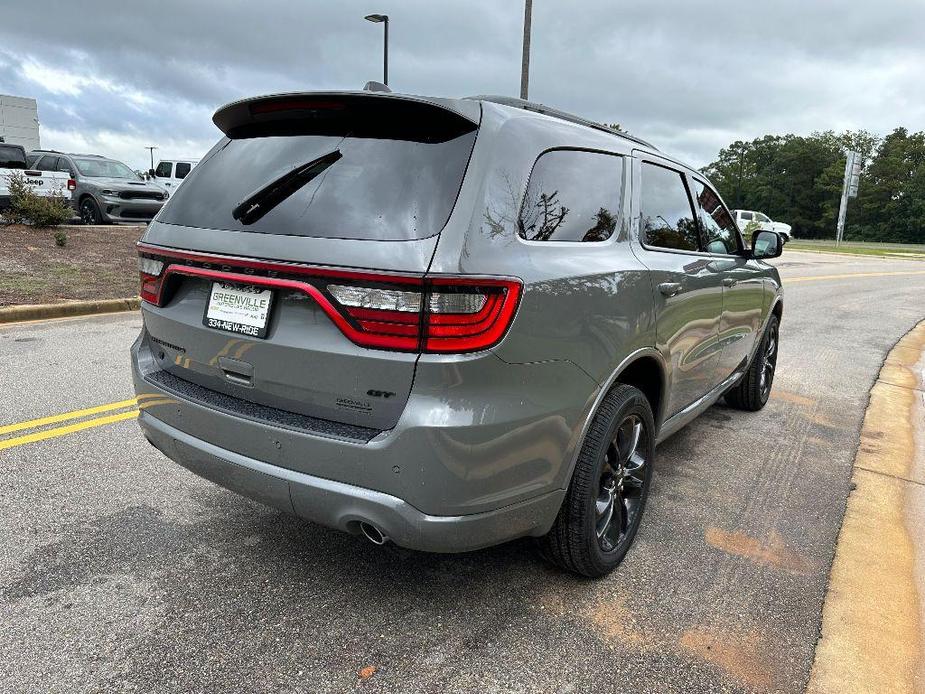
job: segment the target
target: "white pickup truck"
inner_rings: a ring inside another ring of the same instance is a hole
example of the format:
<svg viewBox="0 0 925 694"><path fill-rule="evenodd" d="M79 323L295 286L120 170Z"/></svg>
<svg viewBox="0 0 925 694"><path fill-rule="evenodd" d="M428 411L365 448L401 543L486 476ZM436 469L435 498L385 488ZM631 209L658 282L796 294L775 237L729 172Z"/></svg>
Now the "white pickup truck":
<svg viewBox="0 0 925 694"><path fill-rule="evenodd" d="M148 180L152 181L162 186L167 189L168 193L172 194L195 166L199 163L199 159L191 158L186 159L180 159L160 160L155 168L148 170Z"/></svg>
<svg viewBox="0 0 925 694"><path fill-rule="evenodd" d="M9 186L11 176L21 175L30 188L39 196L48 197L57 194L69 202L77 183L71 178L69 173L31 170L27 166L25 152L23 146L6 143L0 143L0 210L8 208L11 203Z"/></svg>

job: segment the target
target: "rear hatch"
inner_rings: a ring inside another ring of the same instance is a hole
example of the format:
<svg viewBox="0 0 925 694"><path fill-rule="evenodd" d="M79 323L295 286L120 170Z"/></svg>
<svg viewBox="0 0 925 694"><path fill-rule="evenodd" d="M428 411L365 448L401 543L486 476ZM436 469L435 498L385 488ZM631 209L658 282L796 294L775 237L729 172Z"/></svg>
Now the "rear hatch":
<svg viewBox="0 0 925 694"><path fill-rule="evenodd" d="M345 93L274 96L239 102L220 109L213 119L226 135L178 188L147 231L139 247L147 340L161 373L213 393L272 409L277 420L285 412L376 430L394 427L408 398L422 341L422 308L431 298L424 278L437 238L453 210L475 140L480 110L476 103L427 101L393 95ZM454 297L467 295L453 286Z"/></svg>

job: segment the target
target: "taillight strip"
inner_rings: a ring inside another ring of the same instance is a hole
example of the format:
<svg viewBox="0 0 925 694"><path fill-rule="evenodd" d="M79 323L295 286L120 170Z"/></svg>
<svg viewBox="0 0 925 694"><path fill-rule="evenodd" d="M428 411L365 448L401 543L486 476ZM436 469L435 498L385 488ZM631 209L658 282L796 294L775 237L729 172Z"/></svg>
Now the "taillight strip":
<svg viewBox="0 0 925 694"><path fill-rule="evenodd" d="M479 351L492 347L506 334L519 304L523 282L514 278L487 278L475 276L435 276L335 269L328 267L176 250L138 243L139 254L164 261L167 266L159 276L142 274L142 300L157 305L162 305L168 277L178 275L301 292L311 297L346 337L361 346L392 350L452 353ZM323 289L323 285L316 286L310 280L332 277L377 286L414 288L422 293L421 312L400 311L341 305ZM485 304L475 313L435 313L428 310L429 295L444 293L444 287L486 295ZM295 278L250 274L246 271L257 271L295 276ZM220 266L218 269L174 262L169 260Z"/></svg>
<svg viewBox="0 0 925 694"><path fill-rule="evenodd" d="M416 334L412 337L364 333L355 329L318 288L309 283L291 279L275 278L201 268L192 266L170 265L163 274L164 280L171 275L182 275L220 281L296 291L309 295L344 334L353 341L363 345L392 349L417 350L420 340ZM166 282L162 281L156 304L160 304L160 292Z"/></svg>

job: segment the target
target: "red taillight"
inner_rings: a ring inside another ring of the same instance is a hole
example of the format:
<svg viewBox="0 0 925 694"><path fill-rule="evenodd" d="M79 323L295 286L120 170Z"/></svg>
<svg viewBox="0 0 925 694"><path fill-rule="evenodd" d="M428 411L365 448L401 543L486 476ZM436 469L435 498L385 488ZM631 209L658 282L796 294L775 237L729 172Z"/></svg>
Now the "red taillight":
<svg viewBox="0 0 925 694"><path fill-rule="evenodd" d="M140 296L142 300L155 305L160 305L161 286L163 279L163 273L164 263L160 260L151 257L139 256L138 261L141 281Z"/></svg>
<svg viewBox="0 0 925 694"><path fill-rule="evenodd" d="M426 277L359 272L164 250L140 244L141 298L150 304L161 305L165 285L173 274L301 292L312 297L345 336L358 345L372 348L414 352L455 353L479 351L497 344L508 330L519 302L522 285L517 279L461 277ZM207 267L179 263L166 264L172 259L201 264ZM260 271L275 275L246 274Z"/></svg>
<svg viewBox="0 0 925 694"><path fill-rule="evenodd" d="M521 282L513 280L471 280L467 278L441 278L432 280L426 316L424 352L455 353L477 351L497 344L510 326L520 298Z"/></svg>
<svg viewBox="0 0 925 694"><path fill-rule="evenodd" d="M77 185L75 179L68 179L67 184L67 189L68 191L72 191L76 190Z"/></svg>
<svg viewBox="0 0 925 694"><path fill-rule="evenodd" d="M329 283L327 288L339 310L351 319L359 329L359 334L349 336L356 343L367 346L441 353L471 352L488 348L500 341L509 326L519 299L521 285L519 281L509 280L457 278L426 278L417 288L385 289L380 283L370 286L361 282L345 283L340 281Z"/></svg>

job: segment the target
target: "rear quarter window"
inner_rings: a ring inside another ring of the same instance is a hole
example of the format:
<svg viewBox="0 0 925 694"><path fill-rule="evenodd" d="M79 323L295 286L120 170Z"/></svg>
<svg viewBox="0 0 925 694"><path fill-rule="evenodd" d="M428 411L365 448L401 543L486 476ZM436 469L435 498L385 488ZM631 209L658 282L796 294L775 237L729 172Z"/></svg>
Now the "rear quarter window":
<svg viewBox="0 0 925 694"><path fill-rule="evenodd" d="M544 153L537 159L530 177L519 217L518 234L525 240L540 241L600 242L611 238L618 225L622 195L623 173L623 160L619 155L577 150L553 150Z"/></svg>
<svg viewBox="0 0 925 694"><path fill-rule="evenodd" d="M462 182L477 132L474 128L441 141L415 141L406 139L315 134L264 134L223 140L206 160L195 166L164 208L159 219L165 223L213 229L312 237L383 240L402 240L426 238L440 232L450 215ZM241 204L281 177L335 152L332 163L258 217L234 214Z"/></svg>

